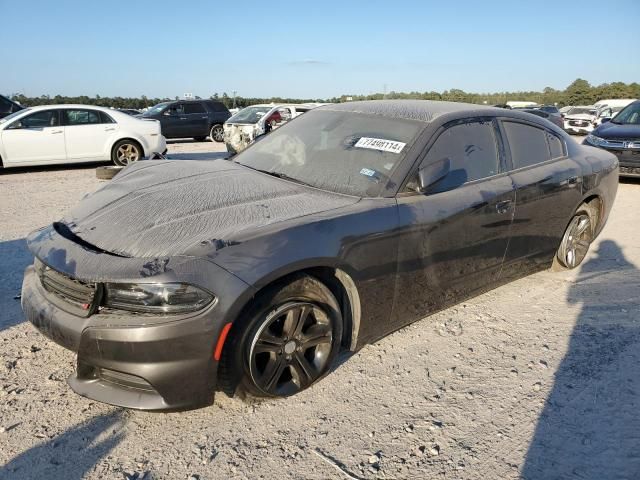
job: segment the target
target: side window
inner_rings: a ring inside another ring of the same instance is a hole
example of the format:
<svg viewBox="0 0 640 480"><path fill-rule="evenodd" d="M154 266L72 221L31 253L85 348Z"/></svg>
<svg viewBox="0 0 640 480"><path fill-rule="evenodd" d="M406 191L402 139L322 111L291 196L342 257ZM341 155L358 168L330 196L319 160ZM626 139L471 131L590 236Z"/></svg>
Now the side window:
<svg viewBox="0 0 640 480"><path fill-rule="evenodd" d="M450 127L440 134L427 154L423 164L427 165L449 157L451 168L449 175L442 180L442 186L437 189L442 190L451 183L460 184L460 180L472 181L496 175L500 172L500 163L494 127L492 121L476 121L458 124Z"/></svg>
<svg viewBox="0 0 640 480"><path fill-rule="evenodd" d="M170 115L182 115L185 113L184 110L184 104L175 104L170 106L167 110L168 111Z"/></svg>
<svg viewBox="0 0 640 480"><path fill-rule="evenodd" d="M200 114L205 113L205 110L202 104L197 102L192 102L194 103L188 103L184 104L184 113L187 114Z"/></svg>
<svg viewBox="0 0 640 480"><path fill-rule="evenodd" d="M514 169L517 169L538 164L546 161L552 158L549 148L546 131L540 128L535 127L520 123L505 121L503 126L506 133Z"/></svg>
<svg viewBox="0 0 640 480"><path fill-rule="evenodd" d="M37 128L54 127L59 125L58 111L54 110L47 110L34 113L23 118L14 123L10 128Z"/></svg>
<svg viewBox="0 0 640 480"><path fill-rule="evenodd" d="M100 115L100 112L92 110L65 110L66 125L73 126L79 125L98 124L102 123Z"/></svg>

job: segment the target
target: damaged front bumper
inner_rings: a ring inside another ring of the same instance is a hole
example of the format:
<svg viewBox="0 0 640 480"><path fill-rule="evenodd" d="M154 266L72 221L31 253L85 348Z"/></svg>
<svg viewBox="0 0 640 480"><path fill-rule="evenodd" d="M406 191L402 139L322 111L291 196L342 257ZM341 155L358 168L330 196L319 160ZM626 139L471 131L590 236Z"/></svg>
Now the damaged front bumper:
<svg viewBox="0 0 640 480"><path fill-rule="evenodd" d="M264 128L257 124L225 124L223 140L229 153L234 154L239 153L245 149L254 142L255 139L265 133Z"/></svg>
<svg viewBox="0 0 640 480"><path fill-rule="evenodd" d="M41 332L52 340L77 354L77 370L67 380L74 391L89 398L110 404L139 409L154 410L193 408L213 403L218 363L214 358L215 345L225 324L233 320L234 301L251 292L246 284L208 260L190 257L165 259L155 263L164 268L149 269L150 260L119 257L89 250L65 238L50 227L30 235L28 240L29 248L44 264L71 281L96 285L108 281L168 282L177 280L191 282L198 279L201 285L216 292L216 301L199 311L180 315L153 315L85 307L95 313L84 313L57 292L45 287L35 267L26 268L22 291L22 306L27 319Z"/></svg>

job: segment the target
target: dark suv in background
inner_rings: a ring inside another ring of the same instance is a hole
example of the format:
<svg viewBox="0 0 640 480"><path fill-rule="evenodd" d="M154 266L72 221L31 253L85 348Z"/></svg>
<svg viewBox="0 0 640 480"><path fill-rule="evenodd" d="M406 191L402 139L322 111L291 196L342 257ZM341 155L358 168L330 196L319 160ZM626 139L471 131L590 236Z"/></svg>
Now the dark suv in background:
<svg viewBox="0 0 640 480"><path fill-rule="evenodd" d="M0 118L4 118L10 114L18 111L24 108L20 105L6 97L0 95Z"/></svg>
<svg viewBox="0 0 640 480"><path fill-rule="evenodd" d="M191 137L202 142L208 135L214 141L223 142L223 124L231 115L227 108L221 102L212 100L181 100L179 101L165 102L154 106L138 117L142 118L155 119L160 121L163 135L167 138L187 138Z"/></svg>

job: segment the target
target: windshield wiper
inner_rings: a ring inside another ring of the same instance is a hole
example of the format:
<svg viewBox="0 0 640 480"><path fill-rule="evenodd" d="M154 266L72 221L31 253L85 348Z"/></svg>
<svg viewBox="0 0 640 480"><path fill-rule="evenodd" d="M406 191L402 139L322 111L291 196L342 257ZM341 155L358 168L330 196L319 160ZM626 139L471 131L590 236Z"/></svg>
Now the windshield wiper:
<svg viewBox="0 0 640 480"><path fill-rule="evenodd" d="M246 167L259 172L267 174L274 177L282 179L291 181L302 185L314 187L315 186L311 184L290 176L284 173L272 171L265 170L252 167L242 164Z"/></svg>

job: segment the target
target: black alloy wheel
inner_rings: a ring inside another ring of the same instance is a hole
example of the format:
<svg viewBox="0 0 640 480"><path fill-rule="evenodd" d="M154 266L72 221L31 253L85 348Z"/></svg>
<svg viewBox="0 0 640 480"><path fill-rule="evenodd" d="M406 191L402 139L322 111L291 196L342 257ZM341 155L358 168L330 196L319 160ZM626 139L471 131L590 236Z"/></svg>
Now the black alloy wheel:
<svg viewBox="0 0 640 480"><path fill-rule="evenodd" d="M218 371L219 387L230 396L236 395L248 400L252 397L286 397L297 393L316 383L329 372L342 343L343 321L340 306L331 290L317 278L301 272L267 287L254 298L246 311L234 322L223 350Z"/></svg>
<svg viewBox="0 0 640 480"><path fill-rule="evenodd" d="M272 396L288 396L306 388L317 380L327 367L332 348L333 329L327 313L319 306L309 302L290 302L281 306L267 316L253 338L249 353L249 371L253 382L262 392Z"/></svg>

